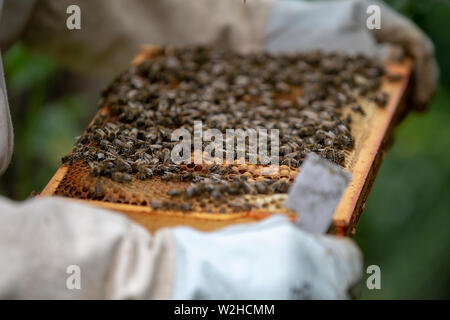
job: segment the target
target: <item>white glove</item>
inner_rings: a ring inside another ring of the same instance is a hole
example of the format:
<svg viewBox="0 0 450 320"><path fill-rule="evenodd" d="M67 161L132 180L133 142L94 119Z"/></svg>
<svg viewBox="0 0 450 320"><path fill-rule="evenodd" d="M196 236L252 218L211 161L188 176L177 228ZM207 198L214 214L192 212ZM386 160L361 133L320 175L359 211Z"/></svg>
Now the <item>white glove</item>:
<svg viewBox="0 0 450 320"><path fill-rule="evenodd" d="M134 299L169 298L171 294L172 262L171 236L167 230L162 230L153 237L143 228L121 215L67 200L55 198L34 199L19 203L0 197L0 299ZM70 265L80 267L80 290L67 286L67 281L71 284L76 284L75 278L68 278L77 275L68 273Z"/></svg>
<svg viewBox="0 0 450 320"><path fill-rule="evenodd" d="M205 233L186 228L176 228L173 233L176 248L174 298L179 299L350 299L349 291L360 282L362 267L362 257L358 248L350 239L337 239L331 236L320 236L307 233L299 229L285 217L277 215L258 223L229 227L217 232Z"/></svg>
<svg viewBox="0 0 450 320"><path fill-rule="evenodd" d="M383 3L371 1L380 5L382 21L381 29L374 31L376 39L380 42L392 44L401 46L413 60L413 78L412 88L413 92L412 101L412 107L419 111L423 111L432 97L437 86L439 75L439 69L434 54L434 45L424 32L419 29L416 25L406 18L400 15Z"/></svg>
<svg viewBox="0 0 450 320"><path fill-rule="evenodd" d="M0 198L0 271L0 298L101 299L145 299L149 298L216 299L280 299L289 298L308 299L349 298L348 291L360 280L362 264L359 249L349 239L337 239L327 236L314 236L301 231L285 218L277 216L255 224L230 227L217 232L205 233L183 227L158 231L153 237L142 228L121 215L63 199L49 198L31 200L21 203L16 203ZM68 290L66 282L70 275L65 272L70 265L80 266L81 275L81 289Z"/></svg>
<svg viewBox="0 0 450 320"><path fill-rule="evenodd" d="M340 51L352 54L359 53L380 58L388 56L390 52L388 44L400 46L412 57L414 69L413 87L413 107L418 110L423 110L436 89L439 71L434 56L434 48L432 43L422 31L410 21L398 14L381 2L365 0L342 0L338 1L316 1L312 2L294 1L277 1L274 6L267 22L265 33L265 48L274 52L322 50L327 51ZM381 14L381 29L368 30L366 22L369 16L367 12L368 5L379 5Z"/></svg>

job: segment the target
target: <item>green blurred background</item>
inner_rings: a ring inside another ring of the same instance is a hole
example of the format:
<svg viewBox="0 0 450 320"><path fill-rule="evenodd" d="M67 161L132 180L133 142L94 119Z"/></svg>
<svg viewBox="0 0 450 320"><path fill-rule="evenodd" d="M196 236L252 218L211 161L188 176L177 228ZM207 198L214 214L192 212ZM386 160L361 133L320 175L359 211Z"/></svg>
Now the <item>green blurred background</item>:
<svg viewBox="0 0 450 320"><path fill-rule="evenodd" d="M441 84L426 114L411 113L397 128L393 146L386 155L359 223L355 239L363 250L366 265L377 264L381 269L381 290L369 290L364 286L362 298L373 299L450 298L450 170L450 58L450 36L450 3L445 0L392 0L386 2L415 21L434 41L441 71ZM59 166L61 157L70 151L76 136L80 135L96 111L96 102L99 86L63 68L48 58L34 55L19 43L4 54L4 66L15 132L15 148L12 162L4 177L0 181L0 194L16 200L23 200L34 190L41 191Z"/></svg>

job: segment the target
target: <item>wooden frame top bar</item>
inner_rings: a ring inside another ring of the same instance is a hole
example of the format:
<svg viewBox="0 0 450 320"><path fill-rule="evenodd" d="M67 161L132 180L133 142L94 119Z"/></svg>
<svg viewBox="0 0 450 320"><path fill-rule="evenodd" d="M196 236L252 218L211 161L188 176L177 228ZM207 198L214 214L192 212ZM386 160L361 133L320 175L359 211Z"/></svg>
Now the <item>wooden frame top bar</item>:
<svg viewBox="0 0 450 320"><path fill-rule="evenodd" d="M344 194L333 217L334 234L351 236L354 234L357 223L363 209L372 185L396 125L407 111L405 100L411 72L411 64L408 59L401 63L393 63L385 65L388 73L399 75L399 81L391 82L384 80L382 86L382 90L386 91L390 96L387 106L383 108L375 108L364 134L351 168L352 180ZM77 201L122 213L141 224L151 231L164 227L187 225L202 230L212 230L233 224L257 221L267 217L271 213L259 212L245 212L225 214L198 212L153 211L149 206L143 206L88 200L74 199ZM39 196L53 196L60 183L67 173L68 167L62 165ZM136 64L145 59L151 59L155 46L144 46L132 63ZM289 215L290 219L295 220L295 214Z"/></svg>

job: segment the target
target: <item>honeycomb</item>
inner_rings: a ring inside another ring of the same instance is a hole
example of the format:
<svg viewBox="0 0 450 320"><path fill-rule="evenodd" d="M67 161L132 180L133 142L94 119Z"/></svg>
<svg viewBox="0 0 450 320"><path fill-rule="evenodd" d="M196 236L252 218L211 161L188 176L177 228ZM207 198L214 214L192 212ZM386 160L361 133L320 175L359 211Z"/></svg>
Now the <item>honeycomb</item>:
<svg viewBox="0 0 450 320"><path fill-rule="evenodd" d="M144 180L139 180L132 174L130 182L118 182L106 177L96 177L91 175L89 166L84 161L77 161L71 165L67 167L67 172L53 194L60 196L79 199L101 201L111 203L125 204L139 206L151 206L153 200L159 202L185 203L189 205L189 211L180 207L164 208L159 208L160 211L168 210L177 211L187 211L213 213L232 213L246 211L288 213L293 212L284 206L285 194L230 196L227 203L220 203L208 194L203 197L197 197L190 199L175 199L168 194L169 190L187 188L191 182L175 181L163 181L160 176ZM300 169L285 165L280 165L277 173L270 175L262 175L261 170L264 166L245 163L236 160L232 163L224 163L221 167L230 166L232 170L224 176L231 182L237 176L246 176L249 182L269 180L285 180L292 183ZM209 169L212 165L206 163L198 164L192 163L178 165L180 173L191 172L207 174ZM115 117L104 116L108 114L107 109L101 109L93 120L92 124L99 118L106 122L115 121Z"/></svg>
<svg viewBox="0 0 450 320"><path fill-rule="evenodd" d="M269 194L259 194L229 195L226 202L216 200L212 194L206 193L198 197L188 198L184 196L171 196L170 192L174 190L185 190L191 183L187 181L168 181L157 175L144 180L138 179L135 174L130 174L130 181L118 182L107 176L93 175L87 162L77 158L75 161L62 164L67 168L67 172L55 190L55 195L73 198L142 206L150 206L155 210L186 211L214 213L230 213L246 211L291 213L283 205L286 195L287 188L294 180L296 175L301 168L297 165L281 164L277 173L272 175L262 174L263 165L253 165L246 162L236 161L218 166L230 168L224 176L230 183L244 176L247 182L273 181L286 185L285 192ZM373 102L365 101L361 96L354 99L362 105L357 110L344 103L340 111L343 119L350 115L355 119L362 119L364 115L370 116L376 106ZM297 86L293 86L288 90L281 87L281 91L290 91L292 94L276 93L274 100L281 105L284 110L288 110L287 102L296 103L301 96L302 88ZM111 111L114 106L114 102L112 106L103 106L92 121L90 126L109 123L117 123L121 121L115 113ZM207 176L212 165L192 163L177 165L179 175L190 172ZM353 165L354 151L343 149L342 151L343 158L340 165L347 168ZM260 97L246 94L239 99L248 104L259 103ZM351 132L355 139L355 144L360 144L362 136L352 123ZM317 90L309 89L311 101L323 98L315 96ZM180 83L170 83L170 89L175 89ZM334 74L334 66L325 66L330 70L330 74ZM304 112L309 117L315 117L313 114ZM334 99L340 100L339 92ZM312 83L315 89L317 85L313 79ZM333 160L334 154L329 155Z"/></svg>
<svg viewBox="0 0 450 320"><path fill-rule="evenodd" d="M91 175L89 167L84 162L79 161L69 166L66 174L57 187L54 194L60 196L88 200L92 200L140 206L150 206L152 201L175 201L168 193L172 189L183 189L189 186L189 182L173 181L162 181L160 177L155 177L145 180L140 180L134 177L131 182L117 182L105 177L95 177ZM213 213L230 213L244 211L248 207L258 211L276 212L290 212L283 204L286 194L276 194L274 195L257 195L231 196L227 203L219 203L209 196L199 198L183 199L183 203L189 204L191 211ZM288 179L292 182L299 169L280 168L280 174L268 177L271 179L278 179L283 178ZM235 165L234 168L244 175L251 175L256 182L264 177L255 173L256 169L251 170L251 165ZM184 165L181 170L192 171L205 171L207 166L195 165ZM235 174L231 173L227 175L231 181Z"/></svg>

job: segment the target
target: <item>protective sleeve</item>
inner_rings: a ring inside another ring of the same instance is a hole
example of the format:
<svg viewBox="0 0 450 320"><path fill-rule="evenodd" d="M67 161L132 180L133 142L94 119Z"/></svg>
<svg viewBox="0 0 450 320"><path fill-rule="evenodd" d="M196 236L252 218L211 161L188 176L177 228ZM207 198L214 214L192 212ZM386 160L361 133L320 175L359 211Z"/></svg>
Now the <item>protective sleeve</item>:
<svg viewBox="0 0 450 320"><path fill-rule="evenodd" d="M173 248L171 233L168 229L161 230L152 236L144 229L121 215L60 198L45 198L28 200L19 204L0 197L0 299L157 299L162 298L167 299L172 296Z"/></svg>
<svg viewBox="0 0 450 320"><path fill-rule="evenodd" d="M216 1L212 0L155 0L151 1L131 0L97 1L83 0L42 0L35 3L31 16L20 33L20 37L27 46L35 51L53 56L59 61L68 66L85 72L102 74L108 77L126 68L142 44L149 44L182 46L196 44L211 44L244 52L254 50L262 49L265 21L274 0L243 1L239 0ZM65 24L70 15L66 12L68 5L77 5L80 9L80 29L69 30ZM16 11L15 16L21 15Z"/></svg>

